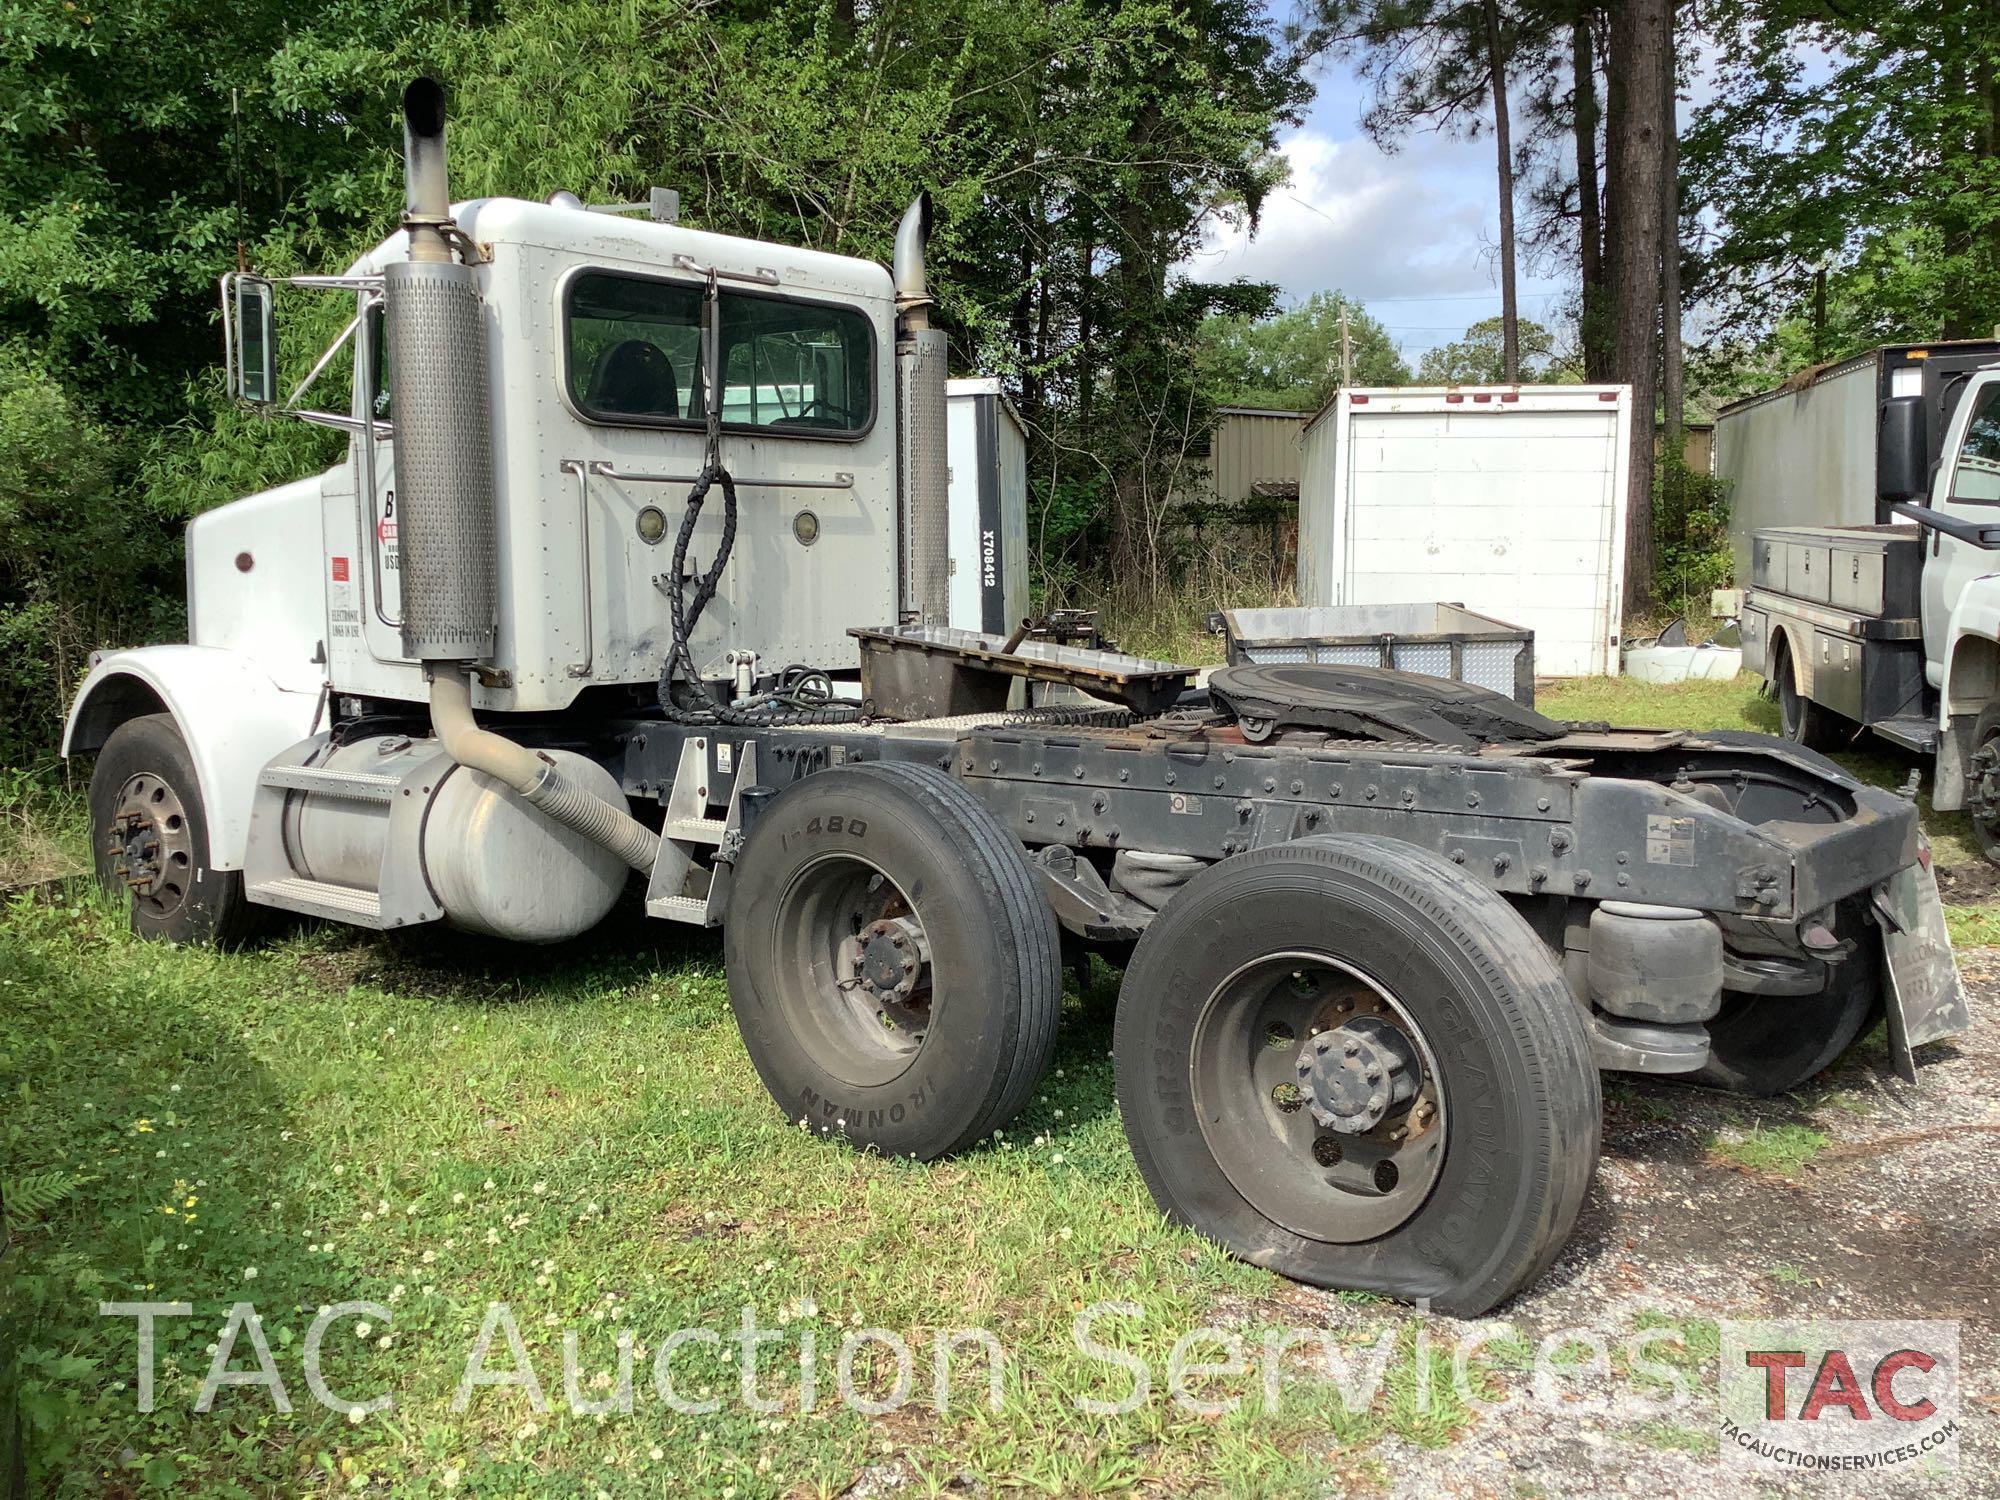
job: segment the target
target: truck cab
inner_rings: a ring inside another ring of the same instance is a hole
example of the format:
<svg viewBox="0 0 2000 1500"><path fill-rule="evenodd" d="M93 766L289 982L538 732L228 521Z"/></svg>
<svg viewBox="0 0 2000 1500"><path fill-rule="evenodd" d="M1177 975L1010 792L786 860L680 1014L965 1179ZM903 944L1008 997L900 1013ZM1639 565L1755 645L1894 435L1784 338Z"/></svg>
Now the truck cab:
<svg viewBox="0 0 2000 1500"><path fill-rule="evenodd" d="M1946 428L1936 462L1927 460L1929 406L1917 396L1892 397L1880 403L1877 457L1878 525L1830 527L1793 526L1762 529L1753 535L1751 584L1742 614L1745 664L1771 681L1786 736L1815 749L1837 748L1853 742L1863 729L1934 761L1933 801L1938 810L1967 810L1989 858L2000 858L2000 364L1972 371L1945 410Z"/></svg>

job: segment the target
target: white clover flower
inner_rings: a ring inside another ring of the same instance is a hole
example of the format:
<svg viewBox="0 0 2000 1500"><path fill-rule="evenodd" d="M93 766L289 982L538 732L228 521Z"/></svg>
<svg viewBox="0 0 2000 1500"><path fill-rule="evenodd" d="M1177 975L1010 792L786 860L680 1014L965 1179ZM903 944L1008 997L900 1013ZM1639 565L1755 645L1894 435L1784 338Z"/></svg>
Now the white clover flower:
<svg viewBox="0 0 2000 1500"><path fill-rule="evenodd" d="M393 1335L389 1334L384 1334L377 1341L377 1348L381 1350L386 1350L390 1348L393 1342Z"/></svg>
<svg viewBox="0 0 2000 1500"><path fill-rule="evenodd" d="M332 1175L336 1176L340 1176L344 1175L344 1165L340 1164L335 1164L332 1168Z"/></svg>
<svg viewBox="0 0 2000 1500"><path fill-rule="evenodd" d="M350 1424L359 1426L365 1420L367 1413L364 1407L360 1405L354 1405L347 1410L347 1419Z"/></svg>
<svg viewBox="0 0 2000 1500"><path fill-rule="evenodd" d="M372 1325L366 1321L357 1323L355 1331L357 1338L364 1339L368 1338L372 1331Z"/></svg>
<svg viewBox="0 0 2000 1500"><path fill-rule="evenodd" d="M532 1186L532 1193L538 1196L546 1194L547 1189L547 1182L539 1181Z"/></svg>
<svg viewBox="0 0 2000 1500"><path fill-rule="evenodd" d="M461 1470L456 1466L450 1466L443 1470L439 1476L441 1486L448 1491L456 1489L461 1477Z"/></svg>
<svg viewBox="0 0 2000 1500"><path fill-rule="evenodd" d="M1053 1117L1059 1120L1064 1118L1064 1111L1060 1108L1058 1108L1053 1111Z"/></svg>
<svg viewBox="0 0 2000 1500"><path fill-rule="evenodd" d="M431 1249L427 1249L422 1253L421 1260L423 1264L431 1264L435 1262L437 1258L436 1250Z"/></svg>
<svg viewBox="0 0 2000 1500"><path fill-rule="evenodd" d="M462 1191L453 1193L451 1200L454 1205L463 1204L466 1200L466 1195Z"/></svg>
<svg viewBox="0 0 2000 1500"><path fill-rule="evenodd" d="M244 1268L242 1274L244 1280L253 1280L257 1278L258 1274L258 1268L252 1266Z"/></svg>
<svg viewBox="0 0 2000 1500"><path fill-rule="evenodd" d="M665 1457L662 1448L655 1446L649 1450L649 1457L654 1461L660 1461Z"/></svg>

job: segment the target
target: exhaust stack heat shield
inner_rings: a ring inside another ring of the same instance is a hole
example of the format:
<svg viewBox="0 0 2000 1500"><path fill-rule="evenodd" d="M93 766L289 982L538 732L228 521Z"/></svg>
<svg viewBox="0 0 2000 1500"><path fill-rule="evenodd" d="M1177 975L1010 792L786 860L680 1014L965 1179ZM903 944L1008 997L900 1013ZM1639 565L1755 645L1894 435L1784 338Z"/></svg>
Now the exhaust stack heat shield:
<svg viewBox="0 0 2000 1500"><path fill-rule="evenodd" d="M495 647L497 575L492 448L484 326L474 270L461 264L411 262L385 267L386 330L394 412L394 464L399 514L403 609L402 638L406 654L421 661L473 661L490 657Z"/></svg>

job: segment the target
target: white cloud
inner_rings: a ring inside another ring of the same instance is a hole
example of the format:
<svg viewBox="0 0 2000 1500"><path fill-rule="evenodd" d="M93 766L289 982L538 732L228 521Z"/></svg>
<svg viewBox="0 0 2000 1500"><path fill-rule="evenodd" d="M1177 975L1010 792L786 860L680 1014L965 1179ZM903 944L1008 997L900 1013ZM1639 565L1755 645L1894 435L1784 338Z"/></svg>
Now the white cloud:
<svg viewBox="0 0 2000 1500"><path fill-rule="evenodd" d="M1288 302L1301 300L1319 290L1339 289L1359 298L1451 297L1492 292L1490 206L1472 195L1450 143L1421 141L1390 157L1363 138L1338 140L1308 123L1280 145L1292 179L1268 199L1254 237L1246 225L1217 225L1181 270L1197 279L1223 281L1239 278L1277 283Z"/></svg>

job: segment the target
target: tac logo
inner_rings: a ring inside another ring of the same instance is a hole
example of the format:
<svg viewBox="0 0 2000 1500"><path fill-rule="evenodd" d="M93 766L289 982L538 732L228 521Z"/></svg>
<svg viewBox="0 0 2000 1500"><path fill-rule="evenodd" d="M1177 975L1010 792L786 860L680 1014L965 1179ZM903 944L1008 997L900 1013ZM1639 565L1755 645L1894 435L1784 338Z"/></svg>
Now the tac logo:
<svg viewBox="0 0 2000 1500"><path fill-rule="evenodd" d="M1958 1329L1956 1322L1795 1320L1721 1323L1720 1428L1724 1460L1740 1467L1835 1473L1907 1468L1919 1470L1956 1468L1959 1430Z"/></svg>

